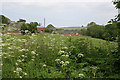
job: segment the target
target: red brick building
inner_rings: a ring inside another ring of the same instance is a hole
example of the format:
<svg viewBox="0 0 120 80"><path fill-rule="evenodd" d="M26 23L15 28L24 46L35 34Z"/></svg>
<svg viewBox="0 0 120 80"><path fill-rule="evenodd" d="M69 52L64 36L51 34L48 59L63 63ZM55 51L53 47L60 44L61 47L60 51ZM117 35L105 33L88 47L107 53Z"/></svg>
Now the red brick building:
<svg viewBox="0 0 120 80"><path fill-rule="evenodd" d="M46 31L45 30L45 27L41 26L37 26L37 29L39 33L42 32Z"/></svg>

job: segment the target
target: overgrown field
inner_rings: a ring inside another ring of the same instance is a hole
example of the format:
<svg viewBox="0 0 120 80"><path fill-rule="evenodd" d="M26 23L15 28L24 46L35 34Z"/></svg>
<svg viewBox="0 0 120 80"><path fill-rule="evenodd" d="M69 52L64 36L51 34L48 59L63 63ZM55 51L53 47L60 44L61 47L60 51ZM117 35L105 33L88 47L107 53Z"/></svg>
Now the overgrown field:
<svg viewBox="0 0 120 80"><path fill-rule="evenodd" d="M113 42L110 42L98 39L92 38L74 36L51 34L43 33L45 34L29 35L22 35L4 34L2 37L3 41L1 47L2 45L2 78L120 78L116 71L114 69L115 54L117 51L117 43Z"/></svg>

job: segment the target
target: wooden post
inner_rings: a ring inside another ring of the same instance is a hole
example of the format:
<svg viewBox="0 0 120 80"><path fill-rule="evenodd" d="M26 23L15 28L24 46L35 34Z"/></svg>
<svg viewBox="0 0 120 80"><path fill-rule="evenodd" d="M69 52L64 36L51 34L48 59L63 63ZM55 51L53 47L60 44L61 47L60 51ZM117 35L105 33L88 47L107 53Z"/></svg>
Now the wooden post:
<svg viewBox="0 0 120 80"><path fill-rule="evenodd" d="M44 29L45 27L45 17L44 19Z"/></svg>

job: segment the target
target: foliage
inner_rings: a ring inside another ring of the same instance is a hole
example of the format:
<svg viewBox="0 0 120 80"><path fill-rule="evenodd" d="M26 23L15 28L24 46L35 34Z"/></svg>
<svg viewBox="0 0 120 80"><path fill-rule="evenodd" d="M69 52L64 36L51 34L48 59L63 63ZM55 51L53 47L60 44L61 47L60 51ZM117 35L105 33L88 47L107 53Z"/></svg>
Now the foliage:
<svg viewBox="0 0 120 80"><path fill-rule="evenodd" d="M16 22L24 22L25 24L26 20L22 19L18 19L20 20Z"/></svg>
<svg viewBox="0 0 120 80"><path fill-rule="evenodd" d="M38 23L36 22L30 22L30 24L28 24L28 29L31 33L35 33L37 30Z"/></svg>
<svg viewBox="0 0 120 80"><path fill-rule="evenodd" d="M56 28L51 24L50 24L45 28Z"/></svg>
<svg viewBox="0 0 120 80"><path fill-rule="evenodd" d="M31 33L33 33L37 32L37 25L40 25L36 22L30 22L30 25L28 22L27 24L23 23L21 27L21 31L24 35L25 34L25 30L27 30Z"/></svg>
<svg viewBox="0 0 120 80"><path fill-rule="evenodd" d="M81 37L75 36L62 35L54 34L47 34L43 33L45 34L33 35L17 35L5 34L3 38L3 45L2 43L3 48L2 63L3 63L2 70L3 75L1 76L4 78L120 78L115 70L113 65L115 60L112 56L115 56L117 46L115 42L107 42L103 40L92 38Z"/></svg>
<svg viewBox="0 0 120 80"><path fill-rule="evenodd" d="M51 24L50 24L45 28L45 32L52 33L54 31L55 27Z"/></svg>
<svg viewBox="0 0 120 80"><path fill-rule="evenodd" d="M3 15L0 15L0 22L2 22L2 24L9 24L11 20Z"/></svg>
<svg viewBox="0 0 120 80"><path fill-rule="evenodd" d="M24 22L21 27L21 31L24 35L25 34L25 30L28 30L28 28L26 24Z"/></svg>
<svg viewBox="0 0 120 80"><path fill-rule="evenodd" d="M115 20L111 19L112 20L107 23L110 23L104 26L100 25L95 24L97 23L91 22L92 23L88 24L87 29L81 29L79 32L79 33L84 35L89 36L96 38L98 38L106 40L112 40L110 41L116 40L116 39L118 36L118 30L116 18Z"/></svg>

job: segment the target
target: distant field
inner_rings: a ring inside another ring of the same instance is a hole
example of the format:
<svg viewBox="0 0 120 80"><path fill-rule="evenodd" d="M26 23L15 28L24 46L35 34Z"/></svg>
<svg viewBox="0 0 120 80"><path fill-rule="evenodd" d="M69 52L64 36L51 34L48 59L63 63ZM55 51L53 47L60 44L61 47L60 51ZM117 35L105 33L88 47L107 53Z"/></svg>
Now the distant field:
<svg viewBox="0 0 120 80"><path fill-rule="evenodd" d="M80 30L86 27L63 27L58 29L70 30Z"/></svg>

